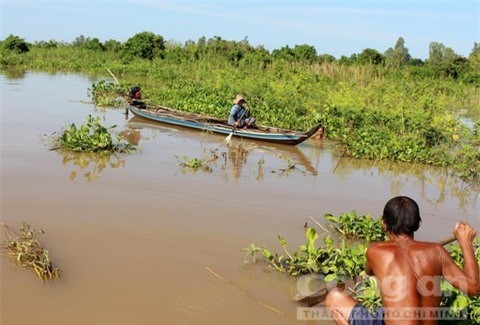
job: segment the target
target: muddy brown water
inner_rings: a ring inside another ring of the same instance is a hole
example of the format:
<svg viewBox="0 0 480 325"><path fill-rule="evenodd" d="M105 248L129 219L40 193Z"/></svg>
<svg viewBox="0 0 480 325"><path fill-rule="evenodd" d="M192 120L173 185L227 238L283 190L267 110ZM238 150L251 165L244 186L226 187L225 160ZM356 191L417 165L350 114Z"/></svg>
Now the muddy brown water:
<svg viewBox="0 0 480 325"><path fill-rule="evenodd" d="M419 202L424 221L416 238L435 241L449 235L456 220L466 220L479 229L479 193L441 169L415 165L342 158L333 143L308 141L296 147L274 146L252 142L241 142L241 150L227 149L223 144L223 136L157 125L125 115L122 109L101 110L88 103L87 90L95 80L79 75L26 73L21 75L1 74L1 220L14 228L24 221L47 232L39 239L49 250L54 263L62 272L61 279L42 283L30 271L15 266L5 258L1 258L1 324L294 324L303 322L297 320L297 304L291 299L297 292L296 281L269 269L262 263L244 266L241 250L253 243L281 252L277 236L282 235L292 250L304 241L304 223L314 224L309 216L321 221L325 213L337 214L354 211L379 217L386 201L395 195L409 195ZM54 132L71 123L83 124L88 114L102 117L104 126L117 124L116 131L126 131L132 140L138 141L141 151L129 156L104 158L94 155L79 155L49 151L41 136ZM219 158L210 164L211 171L186 171L177 164L184 159L210 157L213 150ZM281 170L292 164L299 168L288 172Z"/></svg>

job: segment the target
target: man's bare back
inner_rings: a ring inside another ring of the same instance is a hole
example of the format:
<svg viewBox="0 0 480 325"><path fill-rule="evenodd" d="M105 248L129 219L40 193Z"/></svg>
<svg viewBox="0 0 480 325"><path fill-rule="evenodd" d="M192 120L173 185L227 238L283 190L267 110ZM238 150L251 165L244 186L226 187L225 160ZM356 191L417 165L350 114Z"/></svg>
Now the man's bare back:
<svg viewBox="0 0 480 325"><path fill-rule="evenodd" d="M367 254L367 263L366 268L367 274L376 276L380 285L383 306L392 313L397 308L406 312L420 308L438 308L441 300L440 280L442 276L448 279L457 279L456 284L469 294L474 295L478 293L478 264L473 255L474 265L466 265L465 272L456 265L445 248L435 243L419 242L410 237L393 235L390 242L376 243L369 247ZM474 229L467 225L458 223L456 227L457 234L462 238ZM436 320L412 321L411 324L435 324ZM393 320L388 324L396 324ZM406 324L405 318L401 323ZM468 242L464 247L468 248Z"/></svg>
<svg viewBox="0 0 480 325"><path fill-rule="evenodd" d="M413 231L410 235L393 233L384 225L390 236L390 241L375 243L370 246L367 251L367 262L365 267L367 275L376 275L379 284L384 310L385 324L437 324L437 319L425 319L420 316L419 312L427 310L432 311L440 306L441 296L440 281L442 277L460 290L470 295L476 295L480 292L479 270L473 249L473 243L476 233L474 229L467 224L458 221L454 230L454 234L464 255L464 266L463 270L457 266L444 247L439 244L415 241L413 237ZM334 289L327 297L326 304L336 316L336 322L340 324L347 324L351 318L351 310L358 306L357 302L352 298L344 293Z"/></svg>

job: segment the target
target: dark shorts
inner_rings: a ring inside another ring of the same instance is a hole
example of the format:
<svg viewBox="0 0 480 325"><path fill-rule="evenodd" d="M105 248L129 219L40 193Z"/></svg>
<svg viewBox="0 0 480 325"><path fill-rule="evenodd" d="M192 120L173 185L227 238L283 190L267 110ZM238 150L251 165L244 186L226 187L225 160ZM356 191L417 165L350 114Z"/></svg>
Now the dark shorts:
<svg viewBox="0 0 480 325"><path fill-rule="evenodd" d="M255 118L251 117L247 118L245 118L240 121L239 126L239 127L252 126L255 122Z"/></svg>
<svg viewBox="0 0 480 325"><path fill-rule="evenodd" d="M378 308L372 313L365 307L361 303L357 303L353 308L349 316L349 325L384 325L384 317L383 308Z"/></svg>

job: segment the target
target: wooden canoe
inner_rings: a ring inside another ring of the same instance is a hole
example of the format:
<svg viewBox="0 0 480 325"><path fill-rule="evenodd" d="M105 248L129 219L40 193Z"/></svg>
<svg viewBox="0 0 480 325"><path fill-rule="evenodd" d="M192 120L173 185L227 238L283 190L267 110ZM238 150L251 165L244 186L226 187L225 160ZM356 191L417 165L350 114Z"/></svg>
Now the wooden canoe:
<svg viewBox="0 0 480 325"><path fill-rule="evenodd" d="M184 112L160 106L147 106L141 103L130 103L127 107L134 115L158 122L190 128L209 131L221 134L229 135L234 128L228 124L226 119L221 119L192 113ZM279 144L296 145L308 139L318 131L322 126L320 123L306 132L296 131L264 126L256 126L251 128L234 129L233 136Z"/></svg>

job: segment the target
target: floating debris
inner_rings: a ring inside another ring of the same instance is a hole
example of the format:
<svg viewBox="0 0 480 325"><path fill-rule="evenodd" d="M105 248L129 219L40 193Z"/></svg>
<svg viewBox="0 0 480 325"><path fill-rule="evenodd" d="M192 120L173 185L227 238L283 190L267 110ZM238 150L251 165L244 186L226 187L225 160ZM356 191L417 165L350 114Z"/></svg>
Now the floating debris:
<svg viewBox="0 0 480 325"><path fill-rule="evenodd" d="M38 231L28 224L24 223L19 227L19 233L14 231L6 225L2 223L5 231L6 240L2 243L2 247L6 252L4 255L11 257L15 263L21 266L33 269L33 270L41 280L51 280L53 277L60 278L60 273L59 269L53 267L49 257L49 251L43 248L39 241L37 239L37 234L44 234L43 230Z"/></svg>

